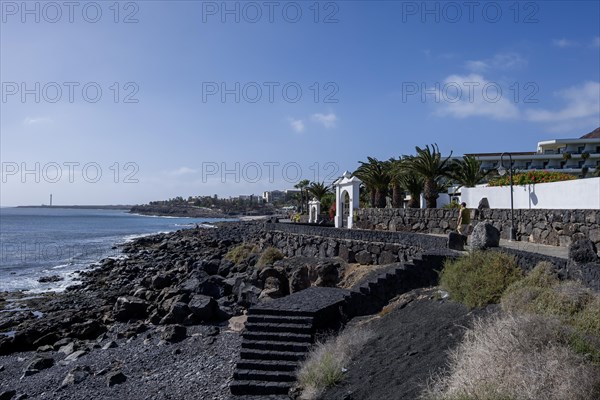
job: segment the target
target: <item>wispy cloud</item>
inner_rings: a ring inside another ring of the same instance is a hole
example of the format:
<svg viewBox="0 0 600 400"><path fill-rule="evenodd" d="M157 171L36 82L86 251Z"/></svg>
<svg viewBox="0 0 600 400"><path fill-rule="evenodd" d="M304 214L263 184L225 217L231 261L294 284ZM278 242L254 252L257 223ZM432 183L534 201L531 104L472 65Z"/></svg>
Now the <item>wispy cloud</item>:
<svg viewBox="0 0 600 400"><path fill-rule="evenodd" d="M311 120L318 123L322 124L326 129L330 129L335 127L337 122L337 117L334 113L324 114L320 113L316 113L311 116Z"/></svg>
<svg viewBox="0 0 600 400"><path fill-rule="evenodd" d="M466 68L474 72L481 72L492 69L503 70L520 68L527 65L527 60L517 53L498 53L491 58L480 60L470 60L466 62Z"/></svg>
<svg viewBox="0 0 600 400"><path fill-rule="evenodd" d="M438 96L441 100L438 108L436 112L437 116L448 116L460 119L471 117L488 117L497 120L513 119L518 118L520 114L518 108L507 98L503 96L499 90L495 89L498 85L487 80L479 74L471 74L466 76L454 75L448 76L444 81L444 88L449 90L438 90Z"/></svg>
<svg viewBox="0 0 600 400"><path fill-rule="evenodd" d="M600 47L600 36L598 36L594 38L592 44L593 47Z"/></svg>
<svg viewBox="0 0 600 400"><path fill-rule="evenodd" d="M29 126L34 125L38 125L52 123L53 121L52 119L44 117L26 117L23 122L24 125Z"/></svg>
<svg viewBox="0 0 600 400"><path fill-rule="evenodd" d="M554 39L553 41L553 45L560 48L564 48L578 46L579 44L578 42L566 39L567 38L562 38L560 39Z"/></svg>
<svg viewBox="0 0 600 400"><path fill-rule="evenodd" d="M558 122L581 119L594 118L598 118L600 111L600 82L595 82L590 81L578 86L574 86L558 92L555 95L563 99L566 104L562 109L556 110L538 109L540 110L528 110L526 115L528 120L536 122Z"/></svg>
<svg viewBox="0 0 600 400"><path fill-rule="evenodd" d="M198 172L196 169L190 168L186 166L183 166L179 168L168 172L169 175L178 176L193 174L197 173Z"/></svg>
<svg viewBox="0 0 600 400"><path fill-rule="evenodd" d="M305 127L304 123L302 119L297 119L289 118L289 122L291 127L295 132L300 133L304 132L305 128Z"/></svg>

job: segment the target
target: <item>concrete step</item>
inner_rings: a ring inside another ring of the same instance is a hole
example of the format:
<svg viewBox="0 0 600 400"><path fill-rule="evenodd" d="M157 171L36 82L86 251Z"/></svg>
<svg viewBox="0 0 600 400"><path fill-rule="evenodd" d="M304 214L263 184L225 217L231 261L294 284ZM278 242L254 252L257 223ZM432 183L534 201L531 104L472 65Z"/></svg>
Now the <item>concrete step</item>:
<svg viewBox="0 0 600 400"><path fill-rule="evenodd" d="M249 349L269 350L280 351L303 352L307 352L311 344L307 343L289 342L283 341L278 341L248 340L244 339L242 342L242 348Z"/></svg>
<svg viewBox="0 0 600 400"><path fill-rule="evenodd" d="M271 382L296 382L296 375L295 371L267 371L263 370L243 369L237 369L234 374L234 379L241 381L242 380L266 381Z"/></svg>
<svg viewBox="0 0 600 400"><path fill-rule="evenodd" d="M292 385L290 382L270 382L246 380L234 380L230 385L230 390L233 395L262 395L283 394L287 394Z"/></svg>
<svg viewBox="0 0 600 400"><path fill-rule="evenodd" d="M286 316L297 316L314 317L314 312L310 311L292 310L287 309L267 308L263 308L251 307L248 311L248 316L255 315L263 315Z"/></svg>
<svg viewBox="0 0 600 400"><path fill-rule="evenodd" d="M248 315L248 323L271 323L302 324L313 324L313 317L303 316L277 315L262 315L259 314L255 315Z"/></svg>
<svg viewBox="0 0 600 400"><path fill-rule="evenodd" d="M257 332L284 332L306 334L312 334L312 324L284 324L262 323L250 323L246 325L246 331Z"/></svg>
<svg viewBox="0 0 600 400"><path fill-rule="evenodd" d="M247 360L251 359L256 360L274 360L295 361L299 361L305 358L306 352L277 351L271 350L246 349L242 348L240 352L240 358L243 360Z"/></svg>
<svg viewBox="0 0 600 400"><path fill-rule="evenodd" d="M313 342L313 336L310 334L302 334L283 332L271 332L251 331L245 330L242 335L244 339L252 340L265 341L277 341L290 342L305 343L309 344Z"/></svg>
<svg viewBox="0 0 600 400"><path fill-rule="evenodd" d="M238 369L272 371L282 371L291 372L295 371L298 367L298 361L274 360L264 360L248 359L246 360L240 360L237 364L236 368Z"/></svg>

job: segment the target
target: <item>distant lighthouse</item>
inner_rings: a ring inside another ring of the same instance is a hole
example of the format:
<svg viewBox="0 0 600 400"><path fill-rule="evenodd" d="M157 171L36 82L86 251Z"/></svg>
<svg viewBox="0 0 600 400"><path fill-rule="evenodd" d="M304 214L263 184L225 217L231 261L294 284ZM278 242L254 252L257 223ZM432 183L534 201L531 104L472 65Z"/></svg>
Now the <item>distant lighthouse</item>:
<svg viewBox="0 0 600 400"><path fill-rule="evenodd" d="M50 194L50 198L49 205L51 208L52 204L52 194Z"/></svg>

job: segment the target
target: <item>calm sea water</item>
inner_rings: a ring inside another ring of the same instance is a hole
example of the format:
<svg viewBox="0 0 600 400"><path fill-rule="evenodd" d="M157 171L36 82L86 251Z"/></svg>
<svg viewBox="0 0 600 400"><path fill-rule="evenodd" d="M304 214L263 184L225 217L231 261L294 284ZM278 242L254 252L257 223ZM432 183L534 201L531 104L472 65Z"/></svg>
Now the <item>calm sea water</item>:
<svg viewBox="0 0 600 400"><path fill-rule="evenodd" d="M162 232L167 232L193 227L197 224L209 224L220 220L214 219L159 217L133 215L121 210L86 210L50 208L0 208L0 291L28 290L34 292L63 289L77 280L77 275L74 271L82 269L103 258L120 256L119 250L112 248L117 244L142 236ZM64 278L63 281L52 283L38 283L40 276L58 275Z"/></svg>

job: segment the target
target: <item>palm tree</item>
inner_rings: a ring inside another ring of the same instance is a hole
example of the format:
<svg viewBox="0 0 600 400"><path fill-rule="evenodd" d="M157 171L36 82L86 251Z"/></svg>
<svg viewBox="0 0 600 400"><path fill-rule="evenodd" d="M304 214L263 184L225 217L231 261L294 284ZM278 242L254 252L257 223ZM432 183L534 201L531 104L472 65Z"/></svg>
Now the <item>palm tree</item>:
<svg viewBox="0 0 600 400"><path fill-rule="evenodd" d="M324 184L324 182L312 182L308 188L308 192L315 198L319 201L321 201L324 196L330 192L330 188L329 186Z"/></svg>
<svg viewBox="0 0 600 400"><path fill-rule="evenodd" d="M472 156L463 156L463 159L454 160L451 164L451 169L449 175L451 179L458 183L459 187L474 187L478 184L490 174L491 170L486 171L481 169L481 162Z"/></svg>
<svg viewBox="0 0 600 400"><path fill-rule="evenodd" d="M409 193L411 198L407 204L407 208L420 208L420 196L423 190L423 179L418 175L407 173L398 175L398 179L402 187Z"/></svg>
<svg viewBox="0 0 600 400"><path fill-rule="evenodd" d="M427 208L436 208L437 204L437 199L439 195L438 186L438 179L449 176L450 166L449 162L452 152L447 158L443 159L437 144L432 144L430 149L429 144L424 148L416 147L416 156L407 156L408 162L405 164L408 171L418 175L422 177L424 181L424 186L423 190Z"/></svg>
<svg viewBox="0 0 600 400"><path fill-rule="evenodd" d="M375 158L367 157L368 162L359 161L360 165L358 169L354 172L355 176L362 180L371 195L371 206L378 208L385 208L386 204L386 199L391 178L389 173L390 167L389 162L385 161L380 161Z"/></svg>
<svg viewBox="0 0 600 400"><path fill-rule="evenodd" d="M401 166L402 162L399 158L398 160L392 157L388 160L390 167L389 171L390 175L391 182L392 196L392 208L402 208L404 194L404 190L400 181L400 176L403 172Z"/></svg>
<svg viewBox="0 0 600 400"><path fill-rule="evenodd" d="M305 204L308 211L308 204L307 206L308 198L308 194L306 197L306 202L305 199L304 194L304 190L310 183L309 179L304 179L294 186L295 188L300 189L301 205L301 213L304 213L304 208Z"/></svg>

